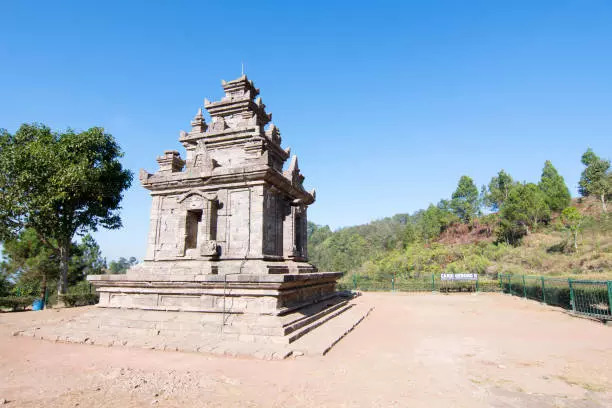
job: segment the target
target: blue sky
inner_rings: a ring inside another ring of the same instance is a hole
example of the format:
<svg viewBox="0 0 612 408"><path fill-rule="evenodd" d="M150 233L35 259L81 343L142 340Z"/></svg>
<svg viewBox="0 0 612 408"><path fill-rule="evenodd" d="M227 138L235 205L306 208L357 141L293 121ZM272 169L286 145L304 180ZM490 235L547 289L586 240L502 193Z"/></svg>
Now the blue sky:
<svg viewBox="0 0 612 408"><path fill-rule="evenodd" d="M401 212L412 212L451 195L461 174L471 175L480 187L502 168L519 180L538 181L544 161L550 159L564 177L574 196L581 169L580 156L589 147L608 159L612 154L612 2L608 1L403 1L399 2L259 1L35 2L0 2L0 126L14 132L22 122L42 122L56 129L102 126L116 137L126 153L122 162L137 175L139 169L156 170L155 158L166 149L183 150L177 140L180 129L186 129L204 98L215 100L222 95L220 80L238 78L243 60L247 74L261 90L261 96L282 132L283 144L298 154L307 189L317 188L317 201L309 210L309 220L335 228L357 224ZM136 178L123 203L124 229L95 234L107 259L144 255L150 200Z"/></svg>

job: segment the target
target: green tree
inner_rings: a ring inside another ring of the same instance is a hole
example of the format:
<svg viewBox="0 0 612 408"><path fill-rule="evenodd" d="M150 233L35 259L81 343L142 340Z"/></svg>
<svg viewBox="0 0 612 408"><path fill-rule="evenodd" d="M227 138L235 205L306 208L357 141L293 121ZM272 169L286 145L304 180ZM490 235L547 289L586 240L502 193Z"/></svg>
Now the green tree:
<svg viewBox="0 0 612 408"><path fill-rule="evenodd" d="M4 260L2 268L10 279L15 282L22 293L37 295L39 291L42 298L51 281L59 277L59 261L57 251L52 250L44 243L40 239L35 231L30 228L23 230L16 239L8 240L3 243L2 253ZM82 238L81 244L72 243L69 250L70 256L68 274L68 282L70 286L74 285L83 280L87 274L102 273L105 263L101 256L99 246L89 234Z"/></svg>
<svg viewBox="0 0 612 408"><path fill-rule="evenodd" d="M500 227L498 231L498 238L511 244L516 245L524 235L529 234L531 230L536 229L539 223L549 220L550 212L543 193L535 184L531 183L517 185L512 189L506 201L503 205L500 212Z"/></svg>
<svg viewBox="0 0 612 408"><path fill-rule="evenodd" d="M320 244L333 234L332 230L326 225L324 226L318 225L309 221L307 225L307 234L309 251L311 247L315 247Z"/></svg>
<svg viewBox="0 0 612 408"><path fill-rule="evenodd" d="M109 272L112 274L121 274L126 273L129 268L137 264L138 260L134 257L130 257L129 259L123 258L125 257L121 257L116 261L111 261L109 264Z"/></svg>
<svg viewBox="0 0 612 408"><path fill-rule="evenodd" d="M480 205L479 194L478 190L472 179L468 176L463 175L460 179L456 190L452 195L450 206L456 216L460 218L465 223L469 222L478 214Z"/></svg>
<svg viewBox="0 0 612 408"><path fill-rule="evenodd" d="M404 233L402 239L402 247L405 248L409 245L417 241L418 237L417 230L414 224L408 224L405 226Z"/></svg>
<svg viewBox="0 0 612 408"><path fill-rule="evenodd" d="M612 174L610 170L610 161L599 157L589 148L583 155L581 161L587 167L583 170L579 184L579 191L582 196L595 196L601 201L603 211L607 213L607 207L606 203L612 195Z"/></svg>
<svg viewBox="0 0 612 408"><path fill-rule="evenodd" d="M448 200L442 200L436 205L431 204L425 211L420 211L415 215L416 219L416 229L421 238L426 242L429 242L436 238L451 224L460 220L455 215L450 208L450 204Z"/></svg>
<svg viewBox="0 0 612 408"><path fill-rule="evenodd" d="M13 282L10 279L10 275L8 270L8 266L6 261L2 261L0 264L0 297L8 296L13 286Z"/></svg>
<svg viewBox="0 0 612 408"><path fill-rule="evenodd" d="M561 211L570 205L571 196L563 178L557 171L550 161L547 160L542 171L541 179L538 185L545 196L545 200L551 211Z"/></svg>
<svg viewBox="0 0 612 408"><path fill-rule="evenodd" d="M483 188L483 199L484 205L490 208L494 211L498 211L509 196L511 190L516 184L512 177L502 169L498 173L497 175L492 178L488 185L488 188Z"/></svg>
<svg viewBox="0 0 612 408"><path fill-rule="evenodd" d="M581 231L584 218L580 212L574 207L566 207L562 212L561 220L564 224L571 232L573 237L574 245L574 249L577 250L577 241L578 233Z"/></svg>
<svg viewBox="0 0 612 408"><path fill-rule="evenodd" d="M58 258L56 252L52 250L41 241L33 229L23 229L16 238L3 242L2 254L5 260L4 267L6 274L14 280L19 288L27 288L23 294L30 295L39 295L44 298L49 281L55 279L59 276Z"/></svg>
<svg viewBox="0 0 612 408"><path fill-rule="evenodd" d="M423 212L419 225L421 234L426 243L435 238L440 234L442 227L441 217L440 214L441 210L437 207L432 204Z"/></svg>
<svg viewBox="0 0 612 408"><path fill-rule="evenodd" d="M101 253L100 247L90 234L86 234L78 245L73 245L71 252L72 253L69 264L68 281L70 287L80 281L84 280L87 275L92 274L104 274L106 267L106 262Z"/></svg>
<svg viewBox="0 0 612 408"><path fill-rule="evenodd" d="M96 230L99 226L109 229L116 229L122 226L119 210L123 192L131 185L132 173L128 170L123 169L119 159L123 155L114 138L98 127L79 133L69 130L63 133L52 132L47 126L23 124L14 135L0 130L0 230L0 239L6 240L16 237L26 228L32 228L44 244L59 256L60 274L58 285L58 294L65 294L68 283L69 253L73 235Z"/></svg>

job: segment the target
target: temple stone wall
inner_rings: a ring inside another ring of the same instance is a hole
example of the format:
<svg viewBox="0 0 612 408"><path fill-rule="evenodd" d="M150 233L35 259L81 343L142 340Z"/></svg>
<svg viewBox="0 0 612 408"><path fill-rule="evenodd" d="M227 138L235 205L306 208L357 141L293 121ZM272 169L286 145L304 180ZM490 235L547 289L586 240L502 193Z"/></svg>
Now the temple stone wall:
<svg viewBox="0 0 612 408"><path fill-rule="evenodd" d="M211 118L209 126L201 108L191 122L191 130L180 132L179 141L187 152L183 159L177 150L167 150L157 158L159 169L153 173L140 170L141 184L153 195L145 261L130 269L126 275L105 275L88 277L100 294L100 307L120 309L140 309L155 312L199 312L204 315L210 314L212 331L219 332L212 321L227 324L218 315L231 315L236 327L252 335L266 335L268 321L277 336L287 332L279 317L293 312L295 320L307 324L299 311L311 307L308 313L328 310L327 300L335 296L335 284L341 273L329 272L319 273L307 260L307 207L315 201L315 192L303 189L304 177L299 169L297 157L282 147L280 131L271 121L272 115L267 112L252 81L244 76L232 81L223 82L224 96L216 102L205 101L204 105ZM163 318L155 327L166 324Z"/></svg>

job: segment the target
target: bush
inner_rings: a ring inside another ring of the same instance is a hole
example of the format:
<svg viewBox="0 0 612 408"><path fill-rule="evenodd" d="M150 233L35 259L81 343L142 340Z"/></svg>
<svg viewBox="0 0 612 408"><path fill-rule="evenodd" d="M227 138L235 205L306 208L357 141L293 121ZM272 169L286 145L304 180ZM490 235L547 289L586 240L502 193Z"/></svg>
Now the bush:
<svg viewBox="0 0 612 408"><path fill-rule="evenodd" d="M36 298L31 296L9 296L5 297L0 297L0 308L10 308L12 311L23 310L32 305L32 304Z"/></svg>
<svg viewBox="0 0 612 408"><path fill-rule="evenodd" d="M517 296L525 296L530 299L536 300L541 302L545 300L547 304L561 307L567 309L572 309L569 283L564 279L544 279L544 292L540 283L527 283L524 287L522 281L511 281L509 285L505 276L503 279L503 291ZM596 301L603 298L607 303L608 296L607 287L582 287L574 285L574 295L581 308L587 303ZM581 312L581 311L578 306L576 311Z"/></svg>
<svg viewBox="0 0 612 408"><path fill-rule="evenodd" d="M92 294L87 293L85 294L66 294L60 297L68 308L69 307L92 305L98 303L99 295L94 293Z"/></svg>
<svg viewBox="0 0 612 408"><path fill-rule="evenodd" d="M74 285L69 287L67 291L67 293L71 295L80 294L86 294L95 293L95 291L92 287L91 283L89 281L83 280L81 281L80 281Z"/></svg>

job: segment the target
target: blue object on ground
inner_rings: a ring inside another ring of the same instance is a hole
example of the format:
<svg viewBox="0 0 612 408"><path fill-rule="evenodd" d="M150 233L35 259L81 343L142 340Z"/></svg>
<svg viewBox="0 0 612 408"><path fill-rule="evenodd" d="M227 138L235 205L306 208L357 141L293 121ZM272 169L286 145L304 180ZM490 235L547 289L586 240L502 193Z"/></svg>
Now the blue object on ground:
<svg viewBox="0 0 612 408"><path fill-rule="evenodd" d="M44 303L42 299L37 299L33 301L32 310L34 311L38 311L43 309L44 307Z"/></svg>

